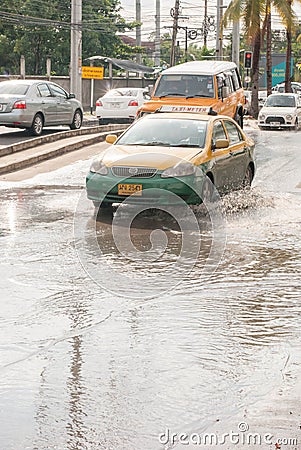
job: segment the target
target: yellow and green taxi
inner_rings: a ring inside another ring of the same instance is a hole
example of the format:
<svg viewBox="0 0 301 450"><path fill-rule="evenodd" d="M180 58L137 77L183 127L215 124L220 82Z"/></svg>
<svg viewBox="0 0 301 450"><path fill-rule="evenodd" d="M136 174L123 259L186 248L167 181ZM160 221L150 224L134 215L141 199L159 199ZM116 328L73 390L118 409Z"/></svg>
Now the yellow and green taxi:
<svg viewBox="0 0 301 450"><path fill-rule="evenodd" d="M188 204L201 204L202 194L211 190L212 184L221 193L251 185L255 173L254 154L254 143L231 117L212 115L203 113L203 108L192 107L185 109L169 105L161 112L147 115L132 124L118 139L116 135L107 135L106 142L111 144L101 156L93 161L86 179L87 196L96 206L107 207L115 203L121 203L126 199L136 203L145 203L153 205L176 203L177 199Z"/></svg>

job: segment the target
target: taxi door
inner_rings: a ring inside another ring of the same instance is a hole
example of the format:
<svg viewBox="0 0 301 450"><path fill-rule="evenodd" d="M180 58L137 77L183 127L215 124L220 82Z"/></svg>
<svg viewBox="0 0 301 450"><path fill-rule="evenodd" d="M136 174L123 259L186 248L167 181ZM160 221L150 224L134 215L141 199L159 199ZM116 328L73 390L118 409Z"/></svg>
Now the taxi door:
<svg viewBox="0 0 301 450"><path fill-rule="evenodd" d="M230 165L228 174L229 178L230 187L240 187L245 175L248 163L248 148L240 131L237 125L232 121L224 119L223 123L226 130L227 138L229 141L229 145Z"/></svg>
<svg viewBox="0 0 301 450"><path fill-rule="evenodd" d="M217 149L215 148L215 144L216 140L221 139L227 139L227 135L224 127L221 120L218 120L214 122L212 134L212 148L213 168L214 182L217 189L221 192L227 191L229 186L231 182L231 157L230 152L228 147Z"/></svg>

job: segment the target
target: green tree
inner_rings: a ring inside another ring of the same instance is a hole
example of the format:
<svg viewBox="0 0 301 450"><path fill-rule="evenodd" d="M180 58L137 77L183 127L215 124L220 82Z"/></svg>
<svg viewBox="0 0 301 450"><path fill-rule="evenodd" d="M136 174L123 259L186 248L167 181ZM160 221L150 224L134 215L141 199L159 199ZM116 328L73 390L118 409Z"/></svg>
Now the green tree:
<svg viewBox="0 0 301 450"><path fill-rule="evenodd" d="M20 56L24 54L26 62L26 72L31 74L38 75L44 74L46 70L46 59L49 55L52 60L52 68L54 72L63 75L69 75L71 14L70 2L65 3L60 0L53 0L49 3L45 0L1 0L0 11L0 35L5 37L6 47L8 46L12 56L9 71L18 73ZM123 44L117 33L135 27L135 23L126 23L120 14L119 0L84 0L82 14L82 37L83 59L96 54L113 57L120 57L124 54L128 54L132 52L131 48ZM1 45L0 56L5 51Z"/></svg>

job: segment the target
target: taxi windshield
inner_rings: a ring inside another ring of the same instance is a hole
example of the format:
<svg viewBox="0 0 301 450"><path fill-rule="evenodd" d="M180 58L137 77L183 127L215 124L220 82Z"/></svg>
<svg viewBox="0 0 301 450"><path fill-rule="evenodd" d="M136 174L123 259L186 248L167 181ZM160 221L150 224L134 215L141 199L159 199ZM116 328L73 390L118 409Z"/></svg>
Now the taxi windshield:
<svg viewBox="0 0 301 450"><path fill-rule="evenodd" d="M165 97L179 97L192 98L196 97L205 98L214 98L214 88L213 77L209 75L162 75L157 84L156 89L153 96L162 98Z"/></svg>
<svg viewBox="0 0 301 450"><path fill-rule="evenodd" d="M141 119L125 132L116 142L119 145L132 145L155 146L178 147L198 147L203 148L205 144L207 128L207 121L203 120L184 119L174 118L161 118L159 113L156 118L150 118L146 117Z"/></svg>

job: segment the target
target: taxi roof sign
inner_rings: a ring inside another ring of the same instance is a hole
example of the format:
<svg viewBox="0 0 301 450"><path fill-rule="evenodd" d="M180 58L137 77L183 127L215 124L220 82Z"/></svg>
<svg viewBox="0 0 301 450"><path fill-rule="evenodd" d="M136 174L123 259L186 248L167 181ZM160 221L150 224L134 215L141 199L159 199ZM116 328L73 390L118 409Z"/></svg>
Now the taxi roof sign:
<svg viewBox="0 0 301 450"><path fill-rule="evenodd" d="M163 105L157 110L160 112L183 112L198 113L202 113L209 114L211 109L211 107L199 106L189 106L169 105Z"/></svg>

